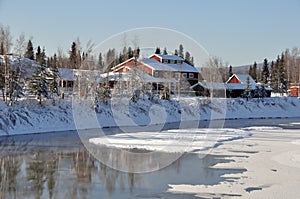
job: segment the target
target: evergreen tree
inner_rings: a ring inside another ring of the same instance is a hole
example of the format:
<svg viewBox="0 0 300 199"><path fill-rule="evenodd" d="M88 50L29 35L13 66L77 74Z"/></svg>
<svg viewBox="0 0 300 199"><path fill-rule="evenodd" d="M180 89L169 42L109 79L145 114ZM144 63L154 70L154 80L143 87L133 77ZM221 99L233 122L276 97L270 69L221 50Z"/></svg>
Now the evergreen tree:
<svg viewBox="0 0 300 199"><path fill-rule="evenodd" d="M264 60L262 73L261 74L261 81L265 86L268 82L270 73L269 71L268 64L268 60L265 58Z"/></svg>
<svg viewBox="0 0 300 199"><path fill-rule="evenodd" d="M228 79L233 75L233 70L231 65L229 66Z"/></svg>
<svg viewBox="0 0 300 199"><path fill-rule="evenodd" d="M281 92L284 93L287 91L287 80L286 67L284 54L282 53L279 63L279 68L277 69L279 69L278 73L279 77L279 87Z"/></svg>
<svg viewBox="0 0 300 199"><path fill-rule="evenodd" d="M251 84L250 86L250 77L248 74L246 81L245 89L243 93L242 92L242 97L247 98L251 98L252 96L252 94L250 88Z"/></svg>
<svg viewBox="0 0 300 199"><path fill-rule="evenodd" d="M175 49L174 55L178 56L178 51L179 50Z"/></svg>
<svg viewBox="0 0 300 199"><path fill-rule="evenodd" d="M273 91L277 91L278 89L278 72L279 60L279 56L278 56L276 61L275 64L273 60L271 63L271 67L270 65L271 72L270 77L270 86L275 90Z"/></svg>
<svg viewBox="0 0 300 199"><path fill-rule="evenodd" d="M23 86L21 84L19 80L20 80L20 68L17 68L16 71L12 70L11 69L9 77L8 81L9 81L7 90L7 94L10 106L11 105L12 105L17 99L22 97L23 96L24 96L23 90Z"/></svg>
<svg viewBox="0 0 300 199"><path fill-rule="evenodd" d="M41 66L42 64L42 54L40 46L39 47L38 45L37 50L35 57L36 62L40 64Z"/></svg>
<svg viewBox="0 0 300 199"><path fill-rule="evenodd" d="M99 68L103 68L104 65L103 60L102 54L100 51L98 58L98 66ZM121 62L120 61L120 63L121 63Z"/></svg>
<svg viewBox="0 0 300 199"><path fill-rule="evenodd" d="M129 46L128 49L128 59L132 58L134 53L133 52L132 48Z"/></svg>
<svg viewBox="0 0 300 199"><path fill-rule="evenodd" d="M189 52L187 51L186 50L185 57L185 62L189 64L191 64L191 57Z"/></svg>
<svg viewBox="0 0 300 199"><path fill-rule="evenodd" d="M138 46L137 49L134 50L134 56L137 58L139 58L140 52L140 48Z"/></svg>
<svg viewBox="0 0 300 199"><path fill-rule="evenodd" d="M26 51L24 57L29 59L34 60L34 53L33 46L31 40L28 41L28 42Z"/></svg>
<svg viewBox="0 0 300 199"><path fill-rule="evenodd" d="M252 75L253 71L252 65L251 64L248 71L248 75L250 75L253 79Z"/></svg>
<svg viewBox="0 0 300 199"><path fill-rule="evenodd" d="M50 96L53 100L53 105L55 105L55 97L60 95L59 88L59 76L60 78L58 68L54 66L54 67L51 68L47 78L48 80L49 94Z"/></svg>
<svg viewBox="0 0 300 199"><path fill-rule="evenodd" d="M163 55L168 55L166 47L165 47L163 51Z"/></svg>
<svg viewBox="0 0 300 199"><path fill-rule="evenodd" d="M74 69L78 68L79 64L78 62L79 62L78 56L77 52L78 54L77 46L75 42L73 42L71 46L71 51L69 52L70 56L69 59L70 67Z"/></svg>
<svg viewBox="0 0 300 199"><path fill-rule="evenodd" d="M194 57L192 56L191 58L190 65L194 66Z"/></svg>
<svg viewBox="0 0 300 199"><path fill-rule="evenodd" d="M252 76L255 82L257 82L257 64L255 61L253 65Z"/></svg>
<svg viewBox="0 0 300 199"><path fill-rule="evenodd" d="M180 44L179 47L179 52L178 53L179 57L184 58L184 49L182 44Z"/></svg>
<svg viewBox="0 0 300 199"><path fill-rule="evenodd" d="M57 68L58 66L58 62L56 52L53 57L53 60L51 68L52 67L53 67Z"/></svg>
<svg viewBox="0 0 300 199"><path fill-rule="evenodd" d="M4 55L5 53L4 43L5 42L1 41L0 48L0 55Z"/></svg>
<svg viewBox="0 0 300 199"><path fill-rule="evenodd" d="M36 66L36 69L33 74L32 77L31 81L29 82L29 86L30 90L29 91L30 93L35 95L39 101L40 105L41 104L43 96L47 98L49 98L49 91L48 84L49 86L48 75L45 66L38 66L40 65Z"/></svg>
<svg viewBox="0 0 300 199"><path fill-rule="evenodd" d="M159 47L157 47L155 51L155 54L161 54L161 51Z"/></svg>

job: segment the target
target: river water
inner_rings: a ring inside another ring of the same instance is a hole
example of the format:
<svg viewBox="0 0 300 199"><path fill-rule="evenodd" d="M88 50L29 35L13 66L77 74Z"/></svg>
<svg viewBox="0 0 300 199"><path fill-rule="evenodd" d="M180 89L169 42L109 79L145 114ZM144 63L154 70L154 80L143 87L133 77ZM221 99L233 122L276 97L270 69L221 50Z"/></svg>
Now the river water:
<svg viewBox="0 0 300 199"><path fill-rule="evenodd" d="M225 180L229 181L234 179L221 177L223 174L232 173L240 173L247 170L241 169L220 169L212 168L212 166L218 163L223 163L231 161L230 156L207 155L200 158L197 154L185 154L180 158L167 167L153 172L141 174L121 172L110 168L100 162L87 152L83 144L76 131L66 131L63 132L23 135L4 137L0 137L0 198L80 198L114 198L118 199L127 198L176 198L195 198L193 195L172 193L168 192L168 184L196 184L212 185ZM279 126L283 128L289 128L300 129L300 118L293 119L271 119L229 120L225 122L225 127L238 128L252 126ZM107 134L119 133L117 128L107 129ZM119 156L114 154L114 150L104 150L109 152L112 158L119 158ZM93 137L93 133L90 132L86 138ZM199 125L204 127L208 125L204 122ZM120 159L116 161L124 161Z"/></svg>

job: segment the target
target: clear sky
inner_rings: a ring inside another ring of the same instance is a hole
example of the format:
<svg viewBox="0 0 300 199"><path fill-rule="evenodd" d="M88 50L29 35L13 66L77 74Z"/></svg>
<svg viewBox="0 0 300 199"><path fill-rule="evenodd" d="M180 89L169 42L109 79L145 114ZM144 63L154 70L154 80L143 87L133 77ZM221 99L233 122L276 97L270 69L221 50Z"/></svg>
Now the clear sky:
<svg viewBox="0 0 300 199"><path fill-rule="evenodd" d="M253 63L254 61L261 62L264 58L273 59L284 50L295 46L300 47L300 0L199 0L184 0L180 1L170 0L154 0L150 1L142 0L110 0L106 1L98 0L54 0L48 1L0 0L0 23L5 26L9 25L15 40L23 31L27 37L32 36L34 47L45 46L47 55L52 55L60 46L66 53L77 36L84 43L91 39L96 44L115 34L129 29L141 27L160 27L174 29L190 36L203 46L211 55L219 57L233 65L241 65Z"/></svg>

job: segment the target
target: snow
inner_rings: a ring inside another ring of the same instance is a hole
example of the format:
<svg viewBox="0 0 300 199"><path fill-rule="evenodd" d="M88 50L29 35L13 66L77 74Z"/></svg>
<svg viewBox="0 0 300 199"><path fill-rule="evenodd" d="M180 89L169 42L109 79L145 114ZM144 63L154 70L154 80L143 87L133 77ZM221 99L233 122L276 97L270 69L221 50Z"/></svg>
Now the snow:
<svg viewBox="0 0 300 199"><path fill-rule="evenodd" d="M109 104L101 104L94 110L91 102L85 106L78 104L81 110L74 112L71 99L59 100L54 107L51 100L45 101L41 107L35 99L20 100L13 106L8 106L0 100L0 135L7 135L44 132L49 131L75 130L77 121L84 121L82 117L89 109L91 113L90 116L96 124L92 125L88 123L82 126L85 128L99 128L118 126L140 126L157 125L162 126L167 123L186 121L196 121L196 125L198 120L212 120L216 122L211 122L211 126L216 128L222 126L222 119L255 118L273 118L300 117L300 102L299 98L291 97L284 97L257 99L244 99L240 98L234 99L215 99L195 97L188 97L169 101L156 98L150 99L146 97L140 99L135 103L127 99L114 97ZM77 118L75 122L73 118Z"/></svg>
<svg viewBox="0 0 300 199"><path fill-rule="evenodd" d="M73 69L63 68L58 68L59 73L62 80L75 81L76 79L74 75L74 71Z"/></svg>
<svg viewBox="0 0 300 199"><path fill-rule="evenodd" d="M185 72L189 72L198 73L199 71L194 67L184 62L181 64L172 64L162 63L154 59L146 58L144 58L141 62L149 66L155 70L158 71L173 71L177 72L180 71Z"/></svg>
<svg viewBox="0 0 300 199"><path fill-rule="evenodd" d="M190 195L201 198L235 198L235 196L239 198L299 198L300 193L299 186L300 153L299 142L300 138L298 129L277 129L265 126L261 128L253 127L251 131L253 136L243 139L235 140L229 143L224 143L210 152L210 155L229 156L231 161L224 163L218 163L212 167L216 169L236 169L245 168L246 171L239 173L222 175L222 177L229 179L213 185L184 183L176 184L170 182L168 192L175 194Z"/></svg>
<svg viewBox="0 0 300 199"><path fill-rule="evenodd" d="M173 60L182 60L183 62L184 59L178 56L174 55L170 55L158 54L153 54L155 55L162 58L162 59ZM151 57L154 55L149 56Z"/></svg>
<svg viewBox="0 0 300 199"><path fill-rule="evenodd" d="M146 132L128 133L112 135L98 138L91 138L89 141L94 144L103 145L109 147L113 147L125 149L141 149L153 151L157 151L177 153L190 152L198 153L204 150L212 148L218 143L236 139L242 138L251 134L247 131L235 129L206 129L184 129L170 130L158 132Z"/></svg>

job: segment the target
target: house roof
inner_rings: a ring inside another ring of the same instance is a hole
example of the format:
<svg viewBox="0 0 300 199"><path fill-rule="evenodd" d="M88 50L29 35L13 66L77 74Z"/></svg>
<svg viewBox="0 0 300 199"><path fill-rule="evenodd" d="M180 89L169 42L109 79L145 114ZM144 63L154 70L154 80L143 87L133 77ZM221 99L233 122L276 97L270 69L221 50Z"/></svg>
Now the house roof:
<svg viewBox="0 0 300 199"><path fill-rule="evenodd" d="M154 59L146 58L145 58L141 61L146 65L147 65L153 69L157 71L170 71L177 72L175 71L182 72L190 72L199 73L199 71L194 67L184 62L181 64L168 64L162 63Z"/></svg>
<svg viewBox="0 0 300 199"><path fill-rule="evenodd" d="M256 85L256 83L252 77L250 75L246 74L233 74L227 81L226 83L228 83L233 79L231 78L235 77L239 80L241 84L246 84L248 75L249 77L249 83L252 85Z"/></svg>
<svg viewBox="0 0 300 199"><path fill-rule="evenodd" d="M183 58L176 55L170 55L158 54L154 54L149 57L155 56L154 55L159 57L163 59L174 60L183 60L181 61L185 60Z"/></svg>
<svg viewBox="0 0 300 199"><path fill-rule="evenodd" d="M136 71L138 72L137 75L138 78L143 80L145 82L149 82L154 83L152 82L162 83L167 82L176 83L177 81L176 79L172 78L168 79L164 78L157 78L152 76L145 73L140 72ZM132 78L132 73L114 73L112 72L108 74L108 77L109 81L130 81ZM107 74L103 74L98 78L98 82L102 82L107 76Z"/></svg>
<svg viewBox="0 0 300 199"><path fill-rule="evenodd" d="M63 80L74 81L76 79L74 75L74 71L73 69L65 68L58 68L59 74L60 74L60 78Z"/></svg>
<svg viewBox="0 0 300 199"><path fill-rule="evenodd" d="M125 61L113 67L112 66L112 70L114 70L118 68L118 67L123 65L127 63L127 62L131 62L129 61L136 59L133 57L129 59L128 59Z"/></svg>
<svg viewBox="0 0 300 199"><path fill-rule="evenodd" d="M225 90L223 89L230 90L245 90L246 84L228 83L220 83L202 82L198 82L198 83L190 87L192 88L192 89L199 85L206 89ZM257 87L260 88L263 86L260 84L256 84L255 82L255 85L251 85L250 88L250 90L255 90ZM265 89L269 91L270 91L273 89L269 86L265 86Z"/></svg>

